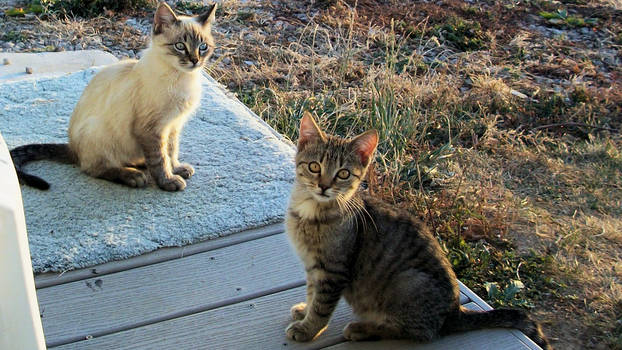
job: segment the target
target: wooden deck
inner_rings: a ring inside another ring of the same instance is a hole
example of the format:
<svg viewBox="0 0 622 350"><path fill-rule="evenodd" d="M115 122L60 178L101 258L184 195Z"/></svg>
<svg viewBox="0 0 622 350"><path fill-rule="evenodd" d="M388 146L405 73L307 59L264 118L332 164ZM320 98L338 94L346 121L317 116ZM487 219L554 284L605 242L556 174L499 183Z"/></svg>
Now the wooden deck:
<svg viewBox="0 0 622 350"><path fill-rule="evenodd" d="M182 248L168 248L134 258L61 274L45 274L36 276L37 293L47 346L53 349L175 349L329 349L333 350L364 349L540 349L537 345L517 330L498 329L477 331L449 336L429 344L417 344L405 341L389 341L354 343L346 342L341 333L345 325L353 317L348 306L342 301L326 331L312 343L298 343L287 340L284 331L289 322L289 307L305 298L304 272L298 259L290 248L281 225L273 225ZM473 309L491 308L461 284L461 303Z"/></svg>

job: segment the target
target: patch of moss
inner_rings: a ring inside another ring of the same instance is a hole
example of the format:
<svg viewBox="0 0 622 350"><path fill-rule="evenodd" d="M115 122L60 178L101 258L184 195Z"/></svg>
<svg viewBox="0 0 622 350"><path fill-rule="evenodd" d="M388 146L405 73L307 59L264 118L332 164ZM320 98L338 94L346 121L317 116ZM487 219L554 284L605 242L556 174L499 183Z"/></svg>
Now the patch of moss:
<svg viewBox="0 0 622 350"><path fill-rule="evenodd" d="M542 18L546 19L548 23L557 26L564 26L574 28L590 26L594 26L598 23L596 18L591 18L585 19L579 16L572 15L568 15L567 10L563 9L559 9L555 12L543 11L539 12L539 14Z"/></svg>
<svg viewBox="0 0 622 350"><path fill-rule="evenodd" d="M479 22L475 21L470 21L457 17L450 17L444 25L439 25L435 27L437 35L442 37L458 49L462 51L474 51L484 49L490 41L488 37L483 31Z"/></svg>

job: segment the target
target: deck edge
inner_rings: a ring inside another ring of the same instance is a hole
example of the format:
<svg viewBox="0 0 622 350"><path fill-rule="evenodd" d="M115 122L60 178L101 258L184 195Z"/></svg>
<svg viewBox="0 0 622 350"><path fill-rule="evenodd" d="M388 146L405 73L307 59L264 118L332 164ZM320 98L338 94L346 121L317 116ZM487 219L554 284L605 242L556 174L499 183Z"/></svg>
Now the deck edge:
<svg viewBox="0 0 622 350"><path fill-rule="evenodd" d="M57 285L109 274L158 263L181 258L246 242L285 232L283 222L241 231L230 235L185 246L179 247L164 247L148 253L123 260L114 261L81 269L58 273L46 273L35 276L35 283L36 289L51 287Z"/></svg>

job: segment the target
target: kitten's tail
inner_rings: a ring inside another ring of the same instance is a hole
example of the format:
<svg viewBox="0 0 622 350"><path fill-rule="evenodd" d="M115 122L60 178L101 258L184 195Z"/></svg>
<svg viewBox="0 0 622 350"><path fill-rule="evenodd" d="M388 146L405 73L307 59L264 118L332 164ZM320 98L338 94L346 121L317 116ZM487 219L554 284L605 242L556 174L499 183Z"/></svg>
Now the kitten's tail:
<svg viewBox="0 0 622 350"><path fill-rule="evenodd" d="M442 331L443 334L488 328L515 328L520 330L541 347L546 350L552 350L552 347L543 333L539 324L530 318L524 310L510 309L496 309L484 312L474 311L461 307L458 316L448 318L443 326Z"/></svg>
<svg viewBox="0 0 622 350"><path fill-rule="evenodd" d="M51 186L46 181L36 176L28 174L23 171L23 166L28 162L40 160L51 160L69 164L76 163L77 158L67 144L28 144L13 149L10 152L20 183L42 190L47 190Z"/></svg>

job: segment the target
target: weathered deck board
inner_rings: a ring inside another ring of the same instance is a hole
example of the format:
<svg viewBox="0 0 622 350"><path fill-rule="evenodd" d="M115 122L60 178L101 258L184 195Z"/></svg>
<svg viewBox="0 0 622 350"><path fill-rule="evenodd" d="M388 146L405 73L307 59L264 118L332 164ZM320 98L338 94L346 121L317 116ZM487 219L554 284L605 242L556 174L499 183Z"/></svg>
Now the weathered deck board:
<svg viewBox="0 0 622 350"><path fill-rule="evenodd" d="M304 299L304 274L301 264L291 249L281 225L266 229L254 230L249 237L223 238L199 247L173 248L164 253L151 253L152 257L141 257L95 267L100 274L93 278L89 268L60 277L48 275L38 279L41 285L50 286L37 290L48 346L58 349L274 349L282 348L315 349L328 347L335 349L384 349L395 344L396 349L444 349L472 344L476 349L488 344L502 345L499 349L529 349L519 336L531 341L517 330L487 330L448 337L431 344L418 345L410 342L345 343L341 333L344 326L353 317L348 306L342 302L326 332L311 343L301 344L288 341L283 331L289 322L289 307ZM474 301L486 309L490 307L461 284L461 304ZM477 305L472 302L466 305L473 307Z"/></svg>
<svg viewBox="0 0 622 350"><path fill-rule="evenodd" d="M289 247L284 234L266 237L183 258L115 273L37 290L47 344L54 345L129 327L146 322L170 318L210 308L215 304L226 304L227 300L244 296L249 298L266 290L281 286L304 285L304 272L298 260Z"/></svg>
<svg viewBox="0 0 622 350"><path fill-rule="evenodd" d="M351 312L345 303L340 304L327 330L313 343L298 343L287 340L284 330L290 321L289 308L294 304L304 299L305 287L300 287L232 305L122 332L55 348L59 350L80 349L88 350L113 349L121 343L124 349L168 349L183 350L206 349L221 349L226 350L243 349L317 349L343 341L341 331L351 317Z"/></svg>

